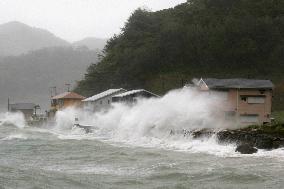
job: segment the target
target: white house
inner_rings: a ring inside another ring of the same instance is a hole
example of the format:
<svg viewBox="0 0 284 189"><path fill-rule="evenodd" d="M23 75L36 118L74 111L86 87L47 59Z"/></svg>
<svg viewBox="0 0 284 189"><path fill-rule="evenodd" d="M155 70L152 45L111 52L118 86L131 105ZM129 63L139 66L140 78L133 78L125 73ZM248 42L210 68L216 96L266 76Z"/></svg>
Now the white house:
<svg viewBox="0 0 284 189"><path fill-rule="evenodd" d="M137 99L140 98L158 98L159 96L149 91L143 89L139 89L137 90L133 90L129 91L116 95L115 94L112 98L112 102L124 102L130 104L137 102Z"/></svg>
<svg viewBox="0 0 284 189"><path fill-rule="evenodd" d="M99 111L104 109L108 110L107 109L111 107L112 97L119 94L126 92L126 90L122 88L118 89L110 89L101 93L97 94L93 96L83 100L84 109L86 110L93 111Z"/></svg>

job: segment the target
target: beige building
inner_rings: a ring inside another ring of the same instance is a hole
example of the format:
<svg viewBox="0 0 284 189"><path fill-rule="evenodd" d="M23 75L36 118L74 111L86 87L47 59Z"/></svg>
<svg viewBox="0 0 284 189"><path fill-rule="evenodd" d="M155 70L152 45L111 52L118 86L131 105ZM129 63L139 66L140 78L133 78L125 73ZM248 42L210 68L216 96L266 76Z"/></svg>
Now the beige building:
<svg viewBox="0 0 284 189"><path fill-rule="evenodd" d="M245 125L256 124L271 123L271 118L272 96L274 86L272 82L268 80L241 79L220 79L209 78L205 79L201 79L197 84L198 88L203 91L208 91L219 92L219 94L223 100L223 105L221 109L224 113L226 119L229 120L235 121L240 124Z"/></svg>
<svg viewBox="0 0 284 189"><path fill-rule="evenodd" d="M84 99L85 99L85 97L78 94L74 92L66 92L55 96L51 98L51 110L54 111L61 110L70 107L80 107L82 103L81 101Z"/></svg>

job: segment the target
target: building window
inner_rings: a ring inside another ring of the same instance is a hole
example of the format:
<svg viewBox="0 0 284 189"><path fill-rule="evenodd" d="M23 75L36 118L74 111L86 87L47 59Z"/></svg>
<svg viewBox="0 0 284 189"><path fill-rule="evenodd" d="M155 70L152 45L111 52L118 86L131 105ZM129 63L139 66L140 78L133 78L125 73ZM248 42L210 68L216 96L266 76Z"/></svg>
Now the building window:
<svg viewBox="0 0 284 189"><path fill-rule="evenodd" d="M241 101L246 102L247 101L247 97L243 96L241 96Z"/></svg>
<svg viewBox="0 0 284 189"><path fill-rule="evenodd" d="M259 90L260 93L263 94L265 93L265 89L263 89Z"/></svg>
<svg viewBox="0 0 284 189"><path fill-rule="evenodd" d="M267 97L263 96L241 96L240 99L241 97L241 101L246 102L249 104L261 104L265 103L265 98Z"/></svg>
<svg viewBox="0 0 284 189"><path fill-rule="evenodd" d="M244 115L240 115L240 121L243 123L258 123L258 119L259 115L257 114L242 114Z"/></svg>
<svg viewBox="0 0 284 189"><path fill-rule="evenodd" d="M248 97L248 103L251 104L261 104L265 103L265 97Z"/></svg>

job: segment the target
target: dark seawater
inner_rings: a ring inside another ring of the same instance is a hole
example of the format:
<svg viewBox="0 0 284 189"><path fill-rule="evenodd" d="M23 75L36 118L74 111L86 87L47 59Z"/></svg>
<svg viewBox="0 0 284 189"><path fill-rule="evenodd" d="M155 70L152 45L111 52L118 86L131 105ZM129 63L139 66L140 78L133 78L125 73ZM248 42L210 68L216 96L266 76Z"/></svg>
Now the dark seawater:
<svg viewBox="0 0 284 189"><path fill-rule="evenodd" d="M0 125L0 188L18 188L22 189L35 188L58 188L62 189L81 188L119 188L123 189L130 188L210 188L253 188L257 189L264 188L284 188L284 149L269 151L261 151L254 155L241 155L234 152L233 145L221 146L209 140L205 142L184 139L175 144L184 147L179 149L163 143L155 143L155 145L137 145L123 141L113 141L95 134L73 133L66 133L48 129L26 128L21 129L13 126Z"/></svg>

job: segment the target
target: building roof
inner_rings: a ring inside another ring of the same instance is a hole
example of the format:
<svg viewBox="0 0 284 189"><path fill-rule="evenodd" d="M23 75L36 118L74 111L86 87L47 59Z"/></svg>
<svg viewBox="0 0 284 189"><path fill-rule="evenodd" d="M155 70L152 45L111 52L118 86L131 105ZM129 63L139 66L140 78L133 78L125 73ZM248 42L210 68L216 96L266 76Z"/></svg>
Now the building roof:
<svg viewBox="0 0 284 189"><path fill-rule="evenodd" d="M239 78L233 79L222 79L208 78L204 78L206 79L201 79L200 82L202 81L206 84L209 89L224 89L235 88L254 89L271 89L274 87L273 83L269 80L264 80L246 79Z"/></svg>
<svg viewBox="0 0 284 189"><path fill-rule="evenodd" d="M17 103L13 104L10 104L9 106L11 110L32 110L34 109L36 105L33 103Z"/></svg>
<svg viewBox="0 0 284 189"><path fill-rule="evenodd" d="M95 95L84 100L83 101L83 102L96 101L100 99L108 96L113 95L113 94L121 91L122 92L126 92L126 90L122 88L118 89L110 89Z"/></svg>
<svg viewBox="0 0 284 189"><path fill-rule="evenodd" d="M153 93L143 89L139 89L137 90L133 90L122 93L114 96L112 96L116 98L117 97L121 98L119 97L123 97L131 95L137 93L145 92L157 97L159 97L159 96Z"/></svg>
<svg viewBox="0 0 284 189"><path fill-rule="evenodd" d="M79 100L85 99L85 97L78 94L74 92L64 92L64 93L57 95L51 98L54 99L81 99Z"/></svg>

